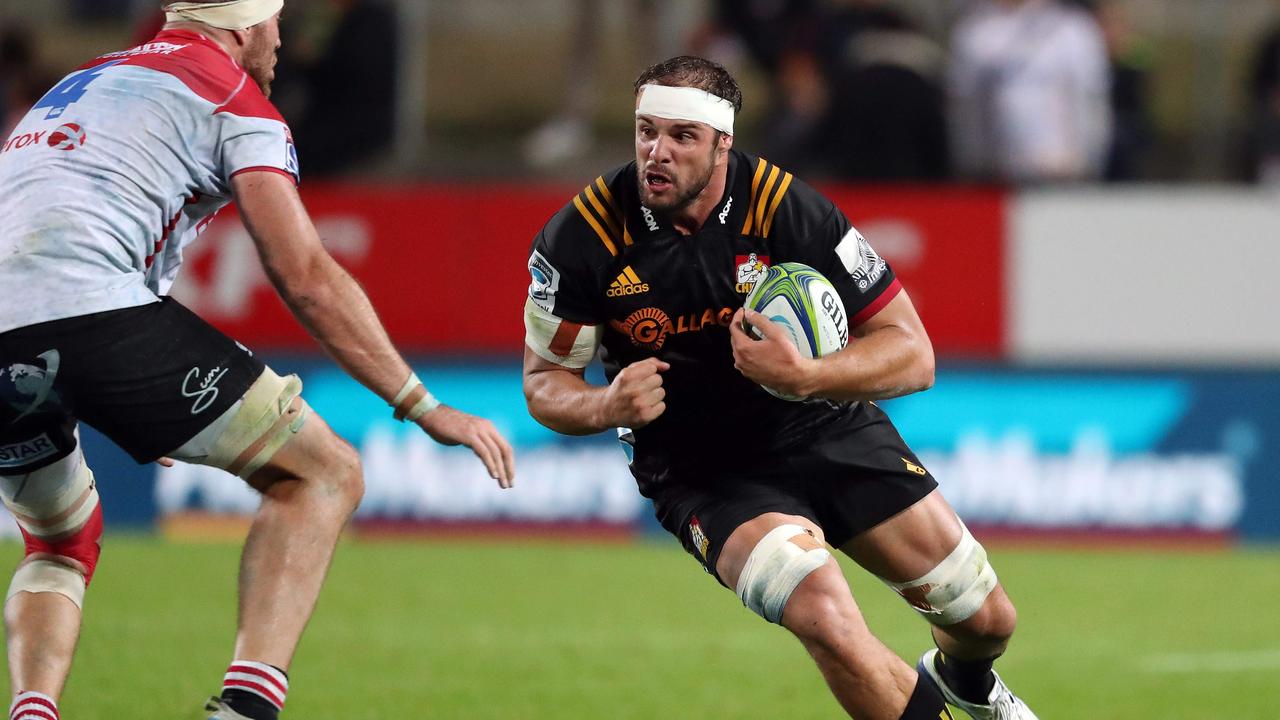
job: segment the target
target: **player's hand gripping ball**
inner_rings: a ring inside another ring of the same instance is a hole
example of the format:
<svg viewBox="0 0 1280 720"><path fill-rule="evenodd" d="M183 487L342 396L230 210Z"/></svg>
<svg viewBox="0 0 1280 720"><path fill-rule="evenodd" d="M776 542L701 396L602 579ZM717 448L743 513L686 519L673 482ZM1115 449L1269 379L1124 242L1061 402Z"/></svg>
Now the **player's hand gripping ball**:
<svg viewBox="0 0 1280 720"><path fill-rule="evenodd" d="M760 313L777 326L785 329L785 335L804 358L817 358L838 351L847 345L849 334L847 319L842 302L835 288L821 273L802 263L786 262L768 268L766 274L754 286L744 301L744 308ZM771 394L784 400L799 401L804 397L778 391L762 385ZM752 337L759 339L763 337L759 329L751 326L744 317L743 330Z"/></svg>

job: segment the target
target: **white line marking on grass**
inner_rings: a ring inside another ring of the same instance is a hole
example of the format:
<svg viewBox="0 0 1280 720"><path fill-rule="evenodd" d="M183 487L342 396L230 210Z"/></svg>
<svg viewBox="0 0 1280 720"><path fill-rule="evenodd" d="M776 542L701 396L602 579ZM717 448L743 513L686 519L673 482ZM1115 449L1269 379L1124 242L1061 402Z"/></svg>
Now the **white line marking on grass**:
<svg viewBox="0 0 1280 720"><path fill-rule="evenodd" d="M1273 670L1280 669L1280 650L1263 650L1261 651L1213 652L1147 656L1142 663L1142 669L1147 672L1160 673L1231 672Z"/></svg>

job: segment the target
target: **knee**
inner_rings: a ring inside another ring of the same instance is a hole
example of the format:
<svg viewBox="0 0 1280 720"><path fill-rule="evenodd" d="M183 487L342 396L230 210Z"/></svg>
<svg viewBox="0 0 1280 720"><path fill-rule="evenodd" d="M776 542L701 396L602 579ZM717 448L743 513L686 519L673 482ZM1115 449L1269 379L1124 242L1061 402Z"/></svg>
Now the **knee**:
<svg viewBox="0 0 1280 720"><path fill-rule="evenodd" d="M322 436L306 452L306 461L289 468L270 464L257 473L250 481L267 499L288 504L304 503L317 510L323 511L326 517L335 517L344 523L359 505L365 492L359 451L332 432Z"/></svg>
<svg viewBox="0 0 1280 720"><path fill-rule="evenodd" d="M102 511L93 475L78 448L73 453L49 465L16 478L11 476L0 482L4 503L16 520L25 542L26 557L15 571L6 600L21 592L37 593L48 592L63 594L78 606L82 605L85 588L92 578L99 557L103 530Z"/></svg>
<svg viewBox="0 0 1280 720"><path fill-rule="evenodd" d="M1014 632L1017 622L1017 610L1001 587L997 586L978 611L974 615L959 623L942 628L949 634L957 639L976 644L1000 646L1008 642Z"/></svg>
<svg viewBox="0 0 1280 720"><path fill-rule="evenodd" d="M329 453L332 457L324 466L321 481L325 486L328 496L334 498L335 504L348 515L354 512L362 500L365 489L361 459L358 451L349 443L335 435L331 439Z"/></svg>
<svg viewBox="0 0 1280 720"><path fill-rule="evenodd" d="M833 562L809 575L793 594L784 612L781 624L789 630L813 653L836 654L864 624L842 575Z"/></svg>
<svg viewBox="0 0 1280 720"><path fill-rule="evenodd" d="M817 581L811 577L830 564L831 554L809 531L799 525L784 523L773 528L756 542L737 577L735 591L745 606L770 622L781 624L784 614L793 605L793 596L802 585L813 587Z"/></svg>

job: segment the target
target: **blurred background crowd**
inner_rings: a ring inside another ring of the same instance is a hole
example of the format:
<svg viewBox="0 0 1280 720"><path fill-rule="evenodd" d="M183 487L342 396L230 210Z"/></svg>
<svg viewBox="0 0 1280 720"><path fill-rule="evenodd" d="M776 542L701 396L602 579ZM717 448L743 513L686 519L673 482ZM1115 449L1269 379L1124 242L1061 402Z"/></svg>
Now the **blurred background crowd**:
<svg viewBox="0 0 1280 720"><path fill-rule="evenodd" d="M441 177L576 177L627 157L630 81L646 64L683 51L713 57L738 73L748 91L740 135L745 147L810 177L851 180L1046 183L1113 181L1227 181L1280 183L1280 1L1260 0L524 0L288 0L275 100L296 132L306 175L360 174ZM0 111L7 127L60 76L94 54L145 40L159 27L158 0L0 0Z"/></svg>

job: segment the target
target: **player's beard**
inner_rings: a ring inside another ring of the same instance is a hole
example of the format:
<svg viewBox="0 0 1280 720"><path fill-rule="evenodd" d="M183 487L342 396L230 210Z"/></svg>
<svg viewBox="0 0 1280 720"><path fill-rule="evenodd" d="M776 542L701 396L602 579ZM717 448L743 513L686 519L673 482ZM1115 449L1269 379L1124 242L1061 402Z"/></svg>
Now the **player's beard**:
<svg viewBox="0 0 1280 720"><path fill-rule="evenodd" d="M679 211L690 206L709 184L715 168L715 157L718 146L718 140L711 152L705 169L694 182L683 184L679 175L666 173L670 179L673 189L677 190L673 197L666 199L656 198L649 189L646 182L647 171L643 167L638 169L638 179L642 204L652 210L666 214Z"/></svg>
<svg viewBox="0 0 1280 720"><path fill-rule="evenodd" d="M251 45L242 60L242 64L245 70L260 88L265 96L269 98L271 94L271 84L274 79L274 72L277 48L273 42L269 42L265 37L259 37Z"/></svg>

